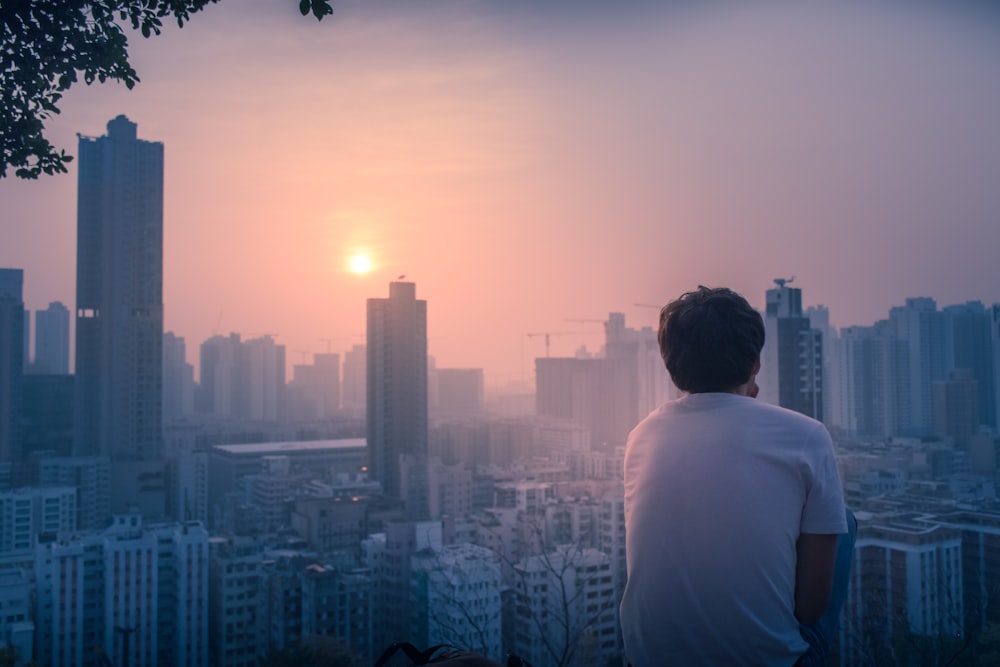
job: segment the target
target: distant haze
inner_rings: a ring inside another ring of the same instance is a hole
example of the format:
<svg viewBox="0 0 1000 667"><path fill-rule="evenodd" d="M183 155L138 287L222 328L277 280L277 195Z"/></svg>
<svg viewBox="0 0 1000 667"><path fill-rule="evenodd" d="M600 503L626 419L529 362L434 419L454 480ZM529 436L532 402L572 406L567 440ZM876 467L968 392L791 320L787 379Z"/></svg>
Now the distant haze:
<svg viewBox="0 0 1000 667"><path fill-rule="evenodd" d="M544 355L544 341L526 332L583 332L551 338L552 355L569 355L582 343L596 351L604 337L599 324L566 322L624 312L629 326L653 325L657 311L634 303L659 304L699 284L732 286L760 307L773 278L795 275L806 305L826 304L836 326L872 323L910 296L931 296L941 305L969 300L1000 301L1000 15L989 3L857 2L718 3L338 0L335 14L320 23L300 17L292 0L226 0L156 39L131 38L134 63L143 81L131 92L113 85L74 88L48 127L55 143L76 153L76 133L104 135L106 122L122 112L139 125L139 137L165 143L165 326L187 340L189 361L196 363L198 344L214 333L273 334L298 364L302 352L340 351L363 341L366 297L387 297L389 281L404 273L428 304L430 348L440 367L485 367L488 385L533 375L533 357ZM35 311L56 300L75 304L76 170L35 182L0 181L0 266L25 268L25 305ZM349 271L355 253L369 256L374 268L363 276Z"/></svg>

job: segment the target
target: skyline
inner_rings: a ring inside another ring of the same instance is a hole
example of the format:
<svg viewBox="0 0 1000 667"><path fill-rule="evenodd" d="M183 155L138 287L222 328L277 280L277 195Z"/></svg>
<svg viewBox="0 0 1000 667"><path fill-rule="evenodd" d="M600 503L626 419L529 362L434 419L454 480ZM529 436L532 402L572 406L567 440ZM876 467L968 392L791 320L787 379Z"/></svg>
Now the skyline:
<svg viewBox="0 0 1000 667"><path fill-rule="evenodd" d="M488 385L530 376L545 343L528 332L582 331L552 338L552 356L569 356L581 341L596 352L604 331L565 321L624 312L629 327L655 326L656 311L631 304L661 304L698 284L729 285L761 309L772 278L796 275L807 305L824 304L836 326L870 325L908 297L929 296L941 306L968 301L1000 302L992 255L1000 243L1000 193L992 186L1000 172L1000 138L992 129L1000 110L1000 46L992 39L1000 25L996 12L971 1L949 9L912 5L797 7L784 3L698 9L630 2L624 15L595 5L548 7L442 0L420 10L402 3L338 2L336 14L319 24L302 20L288 3L222 3L156 39L132 38L133 61L143 81L132 92L112 85L73 88L49 127L56 144L75 152L75 133L97 136L121 112L139 125L139 137L165 146L164 285L165 328L187 339L190 350L215 334L272 332L296 361L301 350L324 352L327 338L341 338L334 351L362 342L366 299L380 295L395 276L405 274L427 301L429 350L441 367L484 367ZM25 307L36 311L57 300L74 307L77 160L67 174L34 182L0 181L0 266L25 269ZM367 250L375 266L363 277L349 272L349 259Z"/></svg>

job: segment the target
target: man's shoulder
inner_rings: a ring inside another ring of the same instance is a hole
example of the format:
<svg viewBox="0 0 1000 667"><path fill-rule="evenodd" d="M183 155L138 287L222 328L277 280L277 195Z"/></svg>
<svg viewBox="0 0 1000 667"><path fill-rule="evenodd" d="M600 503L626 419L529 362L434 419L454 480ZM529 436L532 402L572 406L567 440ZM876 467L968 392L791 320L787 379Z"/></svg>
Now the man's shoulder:
<svg viewBox="0 0 1000 667"><path fill-rule="evenodd" d="M694 429L698 423L731 423L740 424L742 428L751 429L755 426L767 430L783 432L800 438L815 434L822 438L827 432L822 423L813 418L792 410L747 397L734 395L713 394L688 396L664 403L654 410L633 429L632 435L653 434L677 427L682 421Z"/></svg>
<svg viewBox="0 0 1000 667"><path fill-rule="evenodd" d="M809 430L819 428L824 428L821 422L807 415L777 405L755 400L748 403L745 407L749 410L776 421L787 423L789 427L796 427Z"/></svg>

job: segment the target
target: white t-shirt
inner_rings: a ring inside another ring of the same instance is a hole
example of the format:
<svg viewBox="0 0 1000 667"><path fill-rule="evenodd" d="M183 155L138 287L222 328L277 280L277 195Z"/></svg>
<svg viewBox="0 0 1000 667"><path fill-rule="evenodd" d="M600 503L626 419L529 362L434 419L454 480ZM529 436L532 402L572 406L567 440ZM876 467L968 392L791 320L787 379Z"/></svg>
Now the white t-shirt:
<svg viewBox="0 0 1000 667"><path fill-rule="evenodd" d="M625 509L628 580L620 609L626 654L633 667L717 665L792 665L807 649L794 614L796 544L800 533L835 534L847 532L842 490L830 436L822 424L800 414L732 393L692 394L659 407L630 433L625 458Z"/></svg>

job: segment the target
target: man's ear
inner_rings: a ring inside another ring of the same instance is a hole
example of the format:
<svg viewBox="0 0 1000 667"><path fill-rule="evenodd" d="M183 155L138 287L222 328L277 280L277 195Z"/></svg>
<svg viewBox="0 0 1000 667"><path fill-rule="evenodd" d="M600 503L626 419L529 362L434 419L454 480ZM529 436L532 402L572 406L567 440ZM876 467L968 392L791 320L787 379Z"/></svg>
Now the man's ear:
<svg viewBox="0 0 1000 667"><path fill-rule="evenodd" d="M760 357L758 356L755 361L751 374L753 376L757 375L760 371L761 367Z"/></svg>

